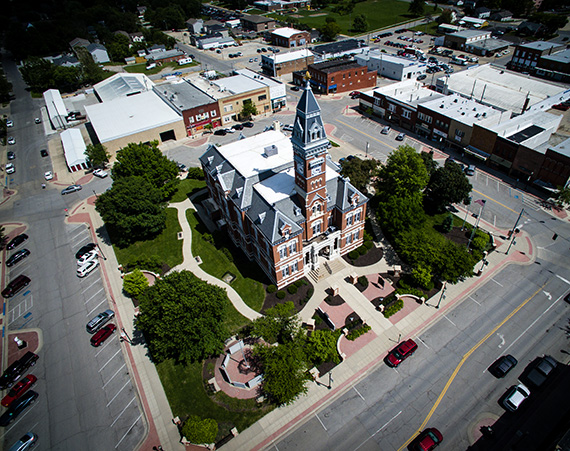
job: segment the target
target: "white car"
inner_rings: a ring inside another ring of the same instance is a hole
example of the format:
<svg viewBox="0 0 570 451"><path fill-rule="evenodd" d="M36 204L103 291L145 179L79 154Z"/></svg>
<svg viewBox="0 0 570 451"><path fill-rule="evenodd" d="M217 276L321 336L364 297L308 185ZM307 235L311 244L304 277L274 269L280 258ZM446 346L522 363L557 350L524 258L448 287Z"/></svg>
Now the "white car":
<svg viewBox="0 0 570 451"><path fill-rule="evenodd" d="M12 120L7 120L6 123L6 125L8 128L13 127L14 124Z"/></svg>
<svg viewBox="0 0 570 451"><path fill-rule="evenodd" d="M232 134L236 132L236 130L232 128L227 128L225 129L226 133L228 133Z"/></svg>
<svg viewBox="0 0 570 451"><path fill-rule="evenodd" d="M8 144L12 145L16 143L16 141L14 137L9 137L8 140Z"/></svg>
<svg viewBox="0 0 570 451"><path fill-rule="evenodd" d="M86 276L90 273L95 270L95 269L99 264L99 260L95 259L78 268L77 271L77 276L81 278L82 278Z"/></svg>
<svg viewBox="0 0 570 451"><path fill-rule="evenodd" d="M97 169L93 171L93 175L100 178L104 178L108 176L108 173L101 169Z"/></svg>
<svg viewBox="0 0 570 451"><path fill-rule="evenodd" d="M13 163L7 163L5 169L7 174L11 174L15 172L15 167Z"/></svg>
<svg viewBox="0 0 570 451"><path fill-rule="evenodd" d="M513 412L517 410L520 406L530 395L530 390L526 386L521 383L517 385L512 387L508 390L506 395L502 402L503 407L507 410Z"/></svg>
<svg viewBox="0 0 570 451"><path fill-rule="evenodd" d="M77 260L77 264L78 266L82 266L98 258L98 252L95 248L94 250L88 252L83 255Z"/></svg>
<svg viewBox="0 0 570 451"><path fill-rule="evenodd" d="M44 173L44 176L46 180L51 180L53 179L53 175L52 171L48 171Z"/></svg>

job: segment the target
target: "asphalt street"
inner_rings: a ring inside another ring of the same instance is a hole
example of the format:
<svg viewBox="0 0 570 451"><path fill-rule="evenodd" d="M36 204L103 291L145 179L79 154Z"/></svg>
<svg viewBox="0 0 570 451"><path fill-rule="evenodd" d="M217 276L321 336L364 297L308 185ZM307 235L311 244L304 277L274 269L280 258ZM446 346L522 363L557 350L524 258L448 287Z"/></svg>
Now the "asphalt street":
<svg viewBox="0 0 570 451"><path fill-rule="evenodd" d="M116 333L99 348L92 348L85 326L89 319L110 306L98 269L82 280L76 276L75 252L83 245L92 240L90 232L84 225L65 223L65 208L70 210L77 201L102 191L111 184L111 180L94 180L77 193L64 196L60 194L61 186L50 185L45 190L41 188L44 172L51 169L50 157L41 158L39 150L47 147L42 125L35 125L34 118L39 116L40 100L32 100L24 85L14 64L4 59L4 69L13 86L16 98L11 104L11 116L15 125L10 131L16 138L16 144L8 149L16 151L16 172L9 180L9 188L18 192L0 207L0 223L20 222L27 225L30 238L23 246L31 251L31 256L6 271L8 280L24 273L32 279L30 287L7 301L6 316L8 330L41 329L43 340L38 362L30 371L39 378L34 389L39 393L38 401L1 432L6 449L28 430L39 435L38 450L132 450L144 438L146 425Z"/></svg>

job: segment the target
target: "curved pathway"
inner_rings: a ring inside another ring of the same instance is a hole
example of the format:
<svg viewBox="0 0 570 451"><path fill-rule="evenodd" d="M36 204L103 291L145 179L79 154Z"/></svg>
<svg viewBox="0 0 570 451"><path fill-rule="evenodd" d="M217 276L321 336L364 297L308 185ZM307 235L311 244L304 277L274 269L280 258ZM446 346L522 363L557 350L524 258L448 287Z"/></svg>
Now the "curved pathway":
<svg viewBox="0 0 570 451"><path fill-rule="evenodd" d="M188 270L192 272L201 279L225 289L230 300L239 313L250 320L254 320L262 315L248 306L234 289L229 285L221 280L202 270L192 253L192 231L186 217L186 211L189 209L197 210L196 209L189 198L182 202L170 204L169 207L176 208L178 212L178 220L182 229L183 243L183 262L171 270L174 271Z"/></svg>

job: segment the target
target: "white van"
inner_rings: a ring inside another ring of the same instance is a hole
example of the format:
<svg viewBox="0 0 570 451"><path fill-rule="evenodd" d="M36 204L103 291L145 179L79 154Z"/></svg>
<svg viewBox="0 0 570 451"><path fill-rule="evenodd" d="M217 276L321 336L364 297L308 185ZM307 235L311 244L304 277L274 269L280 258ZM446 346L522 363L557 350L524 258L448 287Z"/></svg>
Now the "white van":
<svg viewBox="0 0 570 451"><path fill-rule="evenodd" d="M178 63L181 67L183 65L192 63L192 58L187 57L189 58L183 58L179 60L178 59Z"/></svg>
<svg viewBox="0 0 570 451"><path fill-rule="evenodd" d="M156 63L151 63L146 66L146 70L150 70L155 68L156 67Z"/></svg>

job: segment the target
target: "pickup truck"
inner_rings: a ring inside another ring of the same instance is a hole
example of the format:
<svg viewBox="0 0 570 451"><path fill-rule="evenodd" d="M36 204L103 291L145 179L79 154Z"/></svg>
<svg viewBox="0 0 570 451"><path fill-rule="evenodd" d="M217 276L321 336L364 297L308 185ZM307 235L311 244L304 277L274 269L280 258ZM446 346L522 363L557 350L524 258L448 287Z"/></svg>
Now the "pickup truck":
<svg viewBox="0 0 570 451"><path fill-rule="evenodd" d="M541 387L547 379L554 371L557 366L556 360L550 356L546 355L533 361L530 367L529 366L530 370L525 375L525 383L526 383L537 388Z"/></svg>

